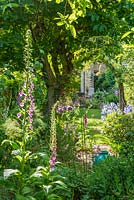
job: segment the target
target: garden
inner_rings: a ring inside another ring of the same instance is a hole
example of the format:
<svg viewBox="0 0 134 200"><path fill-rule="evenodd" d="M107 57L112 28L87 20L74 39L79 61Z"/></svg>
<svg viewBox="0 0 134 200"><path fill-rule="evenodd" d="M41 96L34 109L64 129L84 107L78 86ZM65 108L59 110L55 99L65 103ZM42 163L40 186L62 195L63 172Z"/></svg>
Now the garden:
<svg viewBox="0 0 134 200"><path fill-rule="evenodd" d="M1 0L0 5L0 19L1 23L0 30L0 132L0 200L134 200L134 86L134 0L116 0L112 1L104 0L28 0ZM94 75L94 94L90 96L80 92L81 76L81 72L88 70L93 62L99 66L103 63L107 66L102 74L100 67Z"/></svg>

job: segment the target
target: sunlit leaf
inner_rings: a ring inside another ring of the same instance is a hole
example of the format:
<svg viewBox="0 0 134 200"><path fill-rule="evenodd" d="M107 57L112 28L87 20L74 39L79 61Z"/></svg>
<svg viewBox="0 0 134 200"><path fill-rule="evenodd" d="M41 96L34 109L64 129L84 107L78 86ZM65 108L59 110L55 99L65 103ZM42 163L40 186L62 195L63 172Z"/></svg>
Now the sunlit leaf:
<svg viewBox="0 0 134 200"><path fill-rule="evenodd" d="M76 31L74 26L72 25L69 26L72 36L75 38L76 38Z"/></svg>
<svg viewBox="0 0 134 200"><path fill-rule="evenodd" d="M22 157L20 155L16 155L18 156L14 156L19 160L20 164L22 161Z"/></svg>
<svg viewBox="0 0 134 200"><path fill-rule="evenodd" d="M6 143L9 143L11 146L12 147L15 149L19 149L20 146L15 142L14 142L10 140L5 140L0 144L2 145Z"/></svg>
<svg viewBox="0 0 134 200"><path fill-rule="evenodd" d="M26 197L19 194L17 194L16 197L17 200L28 200Z"/></svg>
<svg viewBox="0 0 134 200"><path fill-rule="evenodd" d="M29 187L24 187L22 190L22 194L27 194L31 192L31 188Z"/></svg>
<svg viewBox="0 0 134 200"><path fill-rule="evenodd" d="M42 177L43 176L41 172L37 171L30 176L32 177Z"/></svg>
<svg viewBox="0 0 134 200"><path fill-rule="evenodd" d="M61 26L65 24L64 21L59 21L58 23L57 21L57 26Z"/></svg>
<svg viewBox="0 0 134 200"><path fill-rule="evenodd" d="M64 0L56 0L56 3L59 4Z"/></svg>
<svg viewBox="0 0 134 200"><path fill-rule="evenodd" d="M129 31L127 32L123 35L121 39L123 39L128 36L128 35L132 33L132 31Z"/></svg>

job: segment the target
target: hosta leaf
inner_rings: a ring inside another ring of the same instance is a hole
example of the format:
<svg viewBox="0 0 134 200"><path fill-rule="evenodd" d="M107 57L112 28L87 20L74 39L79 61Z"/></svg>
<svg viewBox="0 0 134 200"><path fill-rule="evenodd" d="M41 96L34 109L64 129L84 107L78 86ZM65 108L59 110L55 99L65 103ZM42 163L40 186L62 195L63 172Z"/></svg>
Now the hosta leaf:
<svg viewBox="0 0 134 200"><path fill-rule="evenodd" d="M20 147L17 143L10 140L5 140L0 144L2 145L6 143L8 143L12 146L10 147L13 147L13 149L19 149Z"/></svg>
<svg viewBox="0 0 134 200"><path fill-rule="evenodd" d="M29 154L29 159L37 159L39 157L46 157L48 155L46 153L42 152L37 152L39 153L34 153L30 155Z"/></svg>
<svg viewBox="0 0 134 200"><path fill-rule="evenodd" d="M21 172L17 169L5 169L4 172L4 179L6 179L10 177L12 175L16 175L20 173Z"/></svg>
<svg viewBox="0 0 134 200"><path fill-rule="evenodd" d="M31 188L29 187L24 187L22 190L22 194L25 194L23 195L30 193L31 192Z"/></svg>
<svg viewBox="0 0 134 200"><path fill-rule="evenodd" d="M66 186L64 183L64 182L57 180L59 181L54 181L54 183L64 186Z"/></svg>
<svg viewBox="0 0 134 200"><path fill-rule="evenodd" d="M32 177L42 177L43 176L41 172L39 171L37 171L30 176Z"/></svg>
<svg viewBox="0 0 134 200"><path fill-rule="evenodd" d="M27 200L35 200L37 199L31 196L29 196L28 195Z"/></svg>
<svg viewBox="0 0 134 200"><path fill-rule="evenodd" d="M49 195L48 195L47 199L50 200L63 200L61 197L55 194L51 194Z"/></svg>
<svg viewBox="0 0 134 200"><path fill-rule="evenodd" d="M44 191L45 190L48 195L50 188L52 188L52 185L46 185L48 186L44 185L43 186Z"/></svg>
<svg viewBox="0 0 134 200"><path fill-rule="evenodd" d="M26 197L19 194L16 194L16 200L27 200L27 198Z"/></svg>

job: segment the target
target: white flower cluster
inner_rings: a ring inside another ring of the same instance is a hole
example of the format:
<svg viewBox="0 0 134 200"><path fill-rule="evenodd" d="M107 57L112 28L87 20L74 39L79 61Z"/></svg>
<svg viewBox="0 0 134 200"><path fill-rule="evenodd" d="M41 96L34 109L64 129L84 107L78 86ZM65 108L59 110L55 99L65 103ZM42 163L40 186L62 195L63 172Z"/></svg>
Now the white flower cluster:
<svg viewBox="0 0 134 200"><path fill-rule="evenodd" d="M119 108L119 104L114 104L116 103L112 102L108 104L104 104L101 111L101 119L104 120L107 115L112 113L115 112L121 113L121 112ZM134 106L130 105L128 105L124 108L124 112L125 114L130 113L134 111Z"/></svg>

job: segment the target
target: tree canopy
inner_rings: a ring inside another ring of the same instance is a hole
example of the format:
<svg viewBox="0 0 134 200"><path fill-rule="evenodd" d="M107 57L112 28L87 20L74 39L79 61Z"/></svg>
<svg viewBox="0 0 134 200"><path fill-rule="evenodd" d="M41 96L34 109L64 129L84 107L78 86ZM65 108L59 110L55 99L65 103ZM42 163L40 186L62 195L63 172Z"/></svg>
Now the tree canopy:
<svg viewBox="0 0 134 200"><path fill-rule="evenodd" d="M25 43L24 39L24 35L27 29L31 30L33 42L33 46L34 68L35 72L41 76L45 82L48 89L48 95L49 107L53 106L55 96L63 95L66 90L71 90L71 85L76 79L77 73L83 66L83 64L93 62L104 62L107 64L112 65L112 60L115 59L116 55L121 53L122 46L123 42L128 43L133 42L133 35L131 34L127 37L122 38L122 36L134 26L134 1L126 0L116 0L112 1L106 0L37 0L33 1L34 0L9 0L11 1L2 0L0 4L0 18L1 22L0 33L0 38L1 56L0 63L3 71L23 71L25 67L23 61L23 48Z"/></svg>

